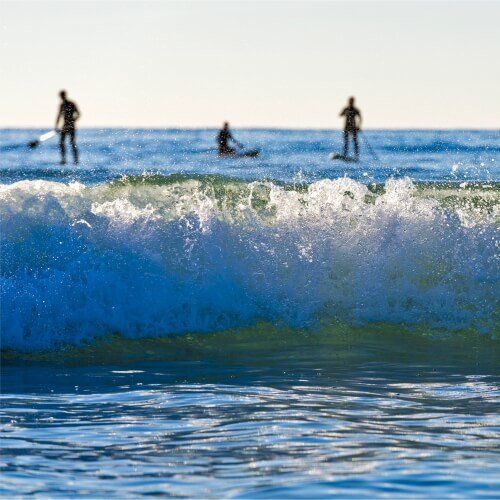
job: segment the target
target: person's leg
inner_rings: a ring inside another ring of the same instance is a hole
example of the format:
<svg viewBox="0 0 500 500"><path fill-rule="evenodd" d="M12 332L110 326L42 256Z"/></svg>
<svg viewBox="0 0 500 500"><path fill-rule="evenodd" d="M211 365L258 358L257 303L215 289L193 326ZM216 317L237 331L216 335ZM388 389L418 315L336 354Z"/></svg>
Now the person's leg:
<svg viewBox="0 0 500 500"><path fill-rule="evenodd" d="M344 143L343 148L343 156L347 156L348 152L348 131L346 130L344 130L343 139Z"/></svg>
<svg viewBox="0 0 500 500"><path fill-rule="evenodd" d="M352 131L353 142L354 146L354 158L358 160L359 152L358 136L358 132L356 129Z"/></svg>
<svg viewBox="0 0 500 500"><path fill-rule="evenodd" d="M61 164L65 164L66 161L65 160L66 153L65 142L66 132L63 128L60 133L60 148L61 160Z"/></svg>
<svg viewBox="0 0 500 500"><path fill-rule="evenodd" d="M70 140L70 144L71 144L74 162L76 165L78 162L78 153L77 148L75 142L75 129L73 129L69 131Z"/></svg>

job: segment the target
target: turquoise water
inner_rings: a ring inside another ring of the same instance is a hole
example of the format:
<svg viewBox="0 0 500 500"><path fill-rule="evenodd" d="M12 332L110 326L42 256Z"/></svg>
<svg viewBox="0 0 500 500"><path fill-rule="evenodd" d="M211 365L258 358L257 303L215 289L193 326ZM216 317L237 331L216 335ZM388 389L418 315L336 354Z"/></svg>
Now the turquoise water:
<svg viewBox="0 0 500 500"><path fill-rule="evenodd" d="M0 492L6 496L122 498L153 494L198 498L237 497L245 498L322 497L499 497L499 475L498 230L500 140L498 131L370 131L365 134L380 160L364 149L361 163L348 166L329 161L328 153L339 149L340 134L329 131L244 130L236 135L246 144L263 148L260 159L217 159L212 148L214 130L162 131L83 130L80 135L82 165L57 166L57 144L49 142L30 152L25 145L43 131L0 130L1 329L2 337L1 475Z"/></svg>

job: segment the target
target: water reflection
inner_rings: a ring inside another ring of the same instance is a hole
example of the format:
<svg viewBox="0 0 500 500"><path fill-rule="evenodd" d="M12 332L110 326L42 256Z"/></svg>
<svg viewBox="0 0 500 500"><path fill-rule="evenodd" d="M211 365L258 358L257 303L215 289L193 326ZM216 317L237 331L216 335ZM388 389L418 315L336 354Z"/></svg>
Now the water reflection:
<svg viewBox="0 0 500 500"><path fill-rule="evenodd" d="M61 367L4 367L5 392L2 397L4 492L74 495L90 491L100 497L158 493L194 497L238 496L242 497L325 496L334 494L372 497L387 494L444 496L484 491L485 484L498 485L499 464L495 458L500 442L498 435L498 378L496 374L476 375L456 373L457 367L438 368L419 364L360 363L353 374L349 367L324 365L311 369L307 363L274 367L203 362L147 363L125 368L113 366ZM51 385L53 392L42 390Z"/></svg>

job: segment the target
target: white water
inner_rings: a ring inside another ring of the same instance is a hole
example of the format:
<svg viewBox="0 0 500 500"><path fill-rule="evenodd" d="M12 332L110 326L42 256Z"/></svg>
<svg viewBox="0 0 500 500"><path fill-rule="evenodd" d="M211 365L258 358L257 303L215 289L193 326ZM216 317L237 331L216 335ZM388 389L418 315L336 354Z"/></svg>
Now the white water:
<svg viewBox="0 0 500 500"><path fill-rule="evenodd" d="M245 183L220 179L211 180L188 178L173 182L134 178L109 184L90 186L43 181L24 181L0 187L2 250L2 347L28 351L53 348L62 343L78 344L115 331L132 338L221 330L251 325L262 320L295 327L317 327L340 321L355 325L377 322L451 330L473 328L480 332L492 332L498 288L498 262L495 191L484 189L476 194L460 188L418 189L407 179L386 181L384 191L374 195L365 185L347 178L314 182L304 190L287 189L270 182ZM448 206L442 200L466 198L466 202ZM490 202L489 207L473 202L474 195Z"/></svg>

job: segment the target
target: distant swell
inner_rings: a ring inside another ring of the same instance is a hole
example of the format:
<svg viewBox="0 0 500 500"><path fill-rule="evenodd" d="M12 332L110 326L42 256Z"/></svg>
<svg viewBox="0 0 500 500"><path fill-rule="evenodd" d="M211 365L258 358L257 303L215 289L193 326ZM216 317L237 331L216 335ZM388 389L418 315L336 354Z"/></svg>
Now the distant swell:
<svg viewBox="0 0 500 500"><path fill-rule="evenodd" d="M78 345L115 332L129 338L158 337L189 332L208 332L244 327L263 321L285 326L313 328L338 321L354 325L382 323L451 331L471 328L481 333L493 333L498 307L495 296L498 289L498 187L416 186L409 180L391 180L376 190L347 178L321 181L298 188L265 182L248 183L216 177L169 177L131 178L94 186L37 180L0 186L1 248L1 314L2 348L26 351L53 349L66 343Z"/></svg>

